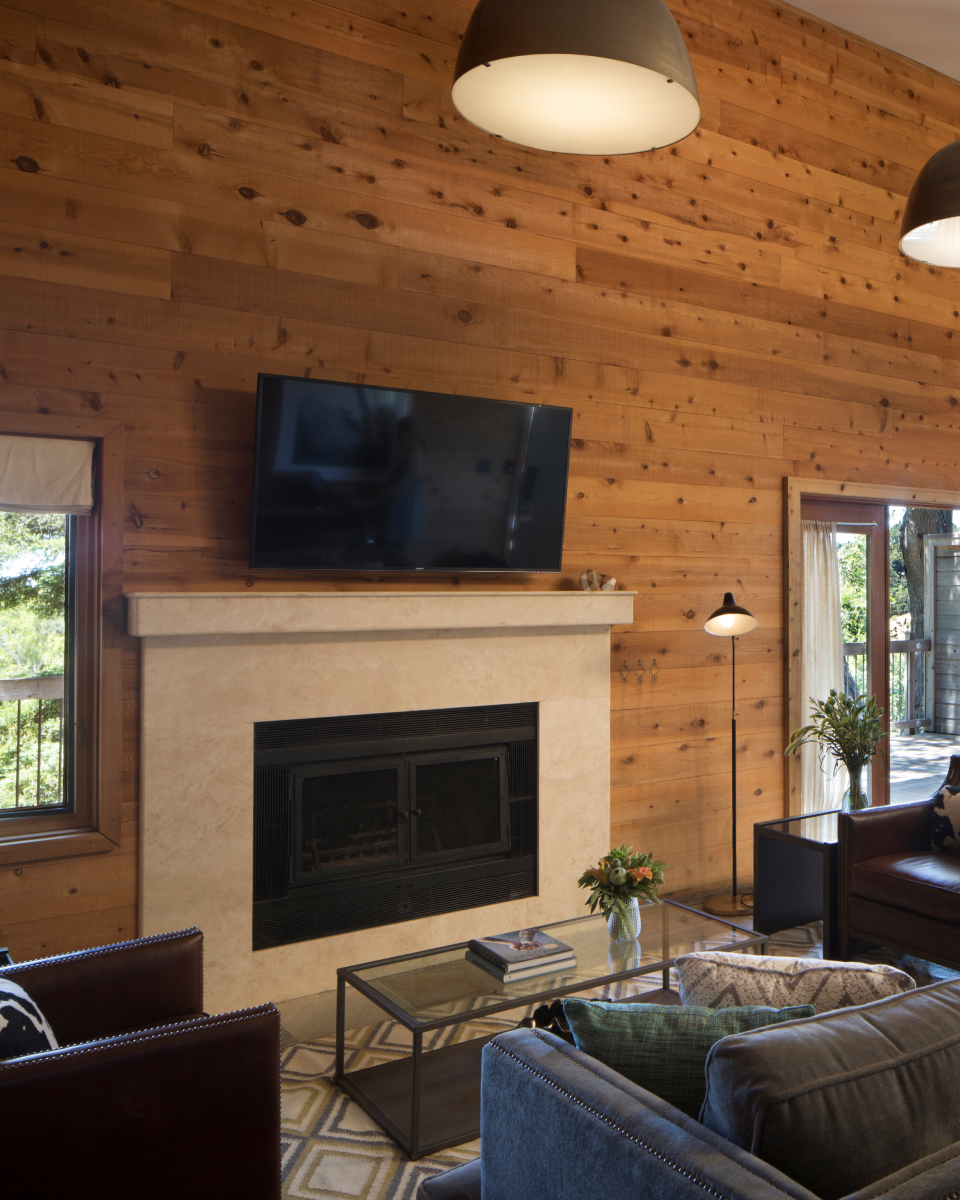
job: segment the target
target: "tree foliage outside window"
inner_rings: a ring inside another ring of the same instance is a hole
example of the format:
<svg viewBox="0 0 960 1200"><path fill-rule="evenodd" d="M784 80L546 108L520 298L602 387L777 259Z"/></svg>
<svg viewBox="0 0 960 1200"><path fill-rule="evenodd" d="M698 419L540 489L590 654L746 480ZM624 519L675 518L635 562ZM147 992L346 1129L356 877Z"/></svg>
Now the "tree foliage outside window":
<svg viewBox="0 0 960 1200"><path fill-rule="evenodd" d="M64 675L65 631L66 516L50 514L0 512L0 678L7 681ZM0 701L0 811L27 807L60 803L61 745L61 699L34 700ZM18 787L18 744L19 748L19 792Z"/></svg>

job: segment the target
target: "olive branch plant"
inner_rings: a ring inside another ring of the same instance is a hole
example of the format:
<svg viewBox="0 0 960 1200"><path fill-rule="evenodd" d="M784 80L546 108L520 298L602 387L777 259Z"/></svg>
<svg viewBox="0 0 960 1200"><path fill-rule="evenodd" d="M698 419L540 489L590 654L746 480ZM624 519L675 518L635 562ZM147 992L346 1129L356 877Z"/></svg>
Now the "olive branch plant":
<svg viewBox="0 0 960 1200"><path fill-rule="evenodd" d="M831 688L827 700L810 700L812 707L811 722L793 732L784 753L798 755L801 747L810 744L817 746L821 769L825 770L824 761L827 753L834 758L834 775L842 763L849 772L851 807L857 809L865 807L867 802L860 783L862 769L879 753L886 769L886 760L879 743L886 735L882 727L883 710L877 705L876 696L851 698Z"/></svg>

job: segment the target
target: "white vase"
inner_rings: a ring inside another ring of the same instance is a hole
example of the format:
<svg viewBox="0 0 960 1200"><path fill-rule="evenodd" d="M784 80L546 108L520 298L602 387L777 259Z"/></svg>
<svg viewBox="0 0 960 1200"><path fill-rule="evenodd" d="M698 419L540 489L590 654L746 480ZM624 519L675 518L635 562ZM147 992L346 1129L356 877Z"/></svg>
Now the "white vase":
<svg viewBox="0 0 960 1200"><path fill-rule="evenodd" d="M641 928L641 919L638 901L635 897L627 903L625 917L616 911L610 913L607 919L608 933L611 941L616 943L637 941Z"/></svg>

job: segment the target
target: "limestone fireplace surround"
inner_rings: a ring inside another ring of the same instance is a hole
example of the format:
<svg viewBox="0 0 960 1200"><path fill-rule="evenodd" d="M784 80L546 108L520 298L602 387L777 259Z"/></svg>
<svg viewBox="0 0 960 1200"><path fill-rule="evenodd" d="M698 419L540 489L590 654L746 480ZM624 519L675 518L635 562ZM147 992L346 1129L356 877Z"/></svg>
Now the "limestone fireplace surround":
<svg viewBox="0 0 960 1200"><path fill-rule="evenodd" d="M141 639L141 796L140 933L145 936L197 924L205 935L205 1006L216 1012L325 991L334 987L336 967L460 941L479 934L576 916L584 906L575 882L587 861L609 849L609 630L633 621L633 593L515 592L457 593L135 593L127 596L127 631ZM251 949L253 812L253 728L254 722L521 702L539 703L539 894L535 897L262 950Z"/></svg>

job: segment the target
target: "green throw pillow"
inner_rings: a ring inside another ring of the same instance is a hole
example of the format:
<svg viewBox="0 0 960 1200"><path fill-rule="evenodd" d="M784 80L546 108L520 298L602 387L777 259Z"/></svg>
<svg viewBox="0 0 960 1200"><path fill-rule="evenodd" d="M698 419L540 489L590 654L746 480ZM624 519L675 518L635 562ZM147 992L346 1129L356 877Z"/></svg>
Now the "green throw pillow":
<svg viewBox="0 0 960 1200"><path fill-rule="evenodd" d="M801 1005L778 1009L762 1006L747 1006L718 1009L682 1005L629 1004L568 998L563 1001L564 1013L578 1048L696 1119L705 1098L705 1062L712 1045L726 1036L816 1015L813 1005Z"/></svg>

